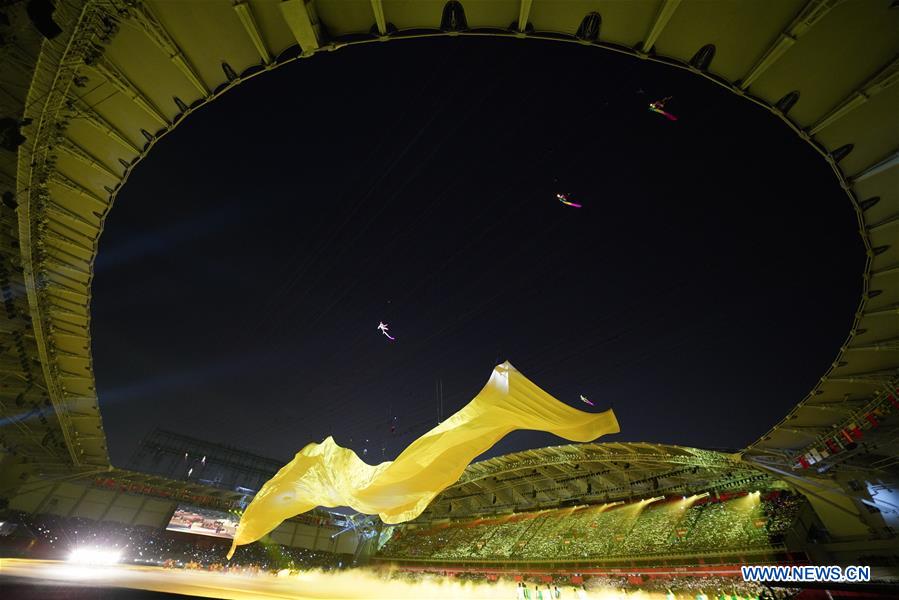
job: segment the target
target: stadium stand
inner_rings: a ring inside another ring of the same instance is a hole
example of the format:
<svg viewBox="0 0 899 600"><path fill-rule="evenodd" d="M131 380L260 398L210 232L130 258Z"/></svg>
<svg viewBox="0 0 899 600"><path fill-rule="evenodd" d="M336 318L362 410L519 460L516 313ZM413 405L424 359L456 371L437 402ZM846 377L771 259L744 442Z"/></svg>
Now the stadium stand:
<svg viewBox="0 0 899 600"><path fill-rule="evenodd" d="M688 499L679 497L666 499L644 508L642 502L608 507L598 506L559 509L532 515L515 515L502 519L481 519L462 521L434 529L410 530L395 536L379 551L381 557L402 558L430 557L435 561L486 559L541 560L551 556L556 560L600 559L613 557L632 558L670 552L690 553L698 556L725 551L739 554L752 549L772 549L778 546L784 532L794 523L802 503L800 496L786 492L775 491L760 498L752 491L717 500L707 498L687 505Z"/></svg>
<svg viewBox="0 0 899 600"><path fill-rule="evenodd" d="M277 543L258 543L242 546L231 561L224 560L231 540L173 532L149 526L132 526L111 522L98 522L83 518L20 514L10 516L18 526L13 534L0 539L0 547L6 556L65 560L74 548L86 547L121 550L123 562L187 568L222 569L257 569L267 571L275 571L286 568L295 570L315 568L329 570L352 564L352 555L285 546Z"/></svg>

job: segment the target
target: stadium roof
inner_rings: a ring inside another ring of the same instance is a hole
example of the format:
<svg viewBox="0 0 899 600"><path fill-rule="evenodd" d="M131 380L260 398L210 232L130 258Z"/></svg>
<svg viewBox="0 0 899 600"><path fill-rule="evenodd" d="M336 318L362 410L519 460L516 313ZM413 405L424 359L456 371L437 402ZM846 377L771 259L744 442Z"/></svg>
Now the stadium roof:
<svg viewBox="0 0 899 600"><path fill-rule="evenodd" d="M625 501L665 495L691 495L708 491L742 490L783 485L762 471L740 460L740 455L684 447L644 443L600 443L549 447L501 456L469 465L457 484L448 488L435 499L419 520L539 509L576 504Z"/></svg>
<svg viewBox="0 0 899 600"><path fill-rule="evenodd" d="M0 150L0 187L13 193L0 208L0 279L5 309L0 317L1 418L0 445L27 459L37 470L103 470L109 463L92 368L90 328L91 283L100 234L113 201L134 167L159 139L197 109L231 88L282 64L349 45L439 35L485 35L552 40L583 45L585 52L618 52L688 70L764 108L811 145L832 168L836 184L846 189L867 254L862 295L852 328L831 365L798 406L748 449L747 454L784 465L836 427L860 418L863 409L895 385L899 358L899 245L894 243L899 225L899 128L894 111L899 102L899 10L892 1L785 0L773 3L660 0L642 2L522 0L408 1L402 0L323 0L167 2L159 0L69 0L59 3L53 17L62 32L51 39L41 39L20 1L4 9L11 25L3 26L1 116L31 119L22 129L25 139L16 151ZM14 134L7 117L6 135Z"/></svg>

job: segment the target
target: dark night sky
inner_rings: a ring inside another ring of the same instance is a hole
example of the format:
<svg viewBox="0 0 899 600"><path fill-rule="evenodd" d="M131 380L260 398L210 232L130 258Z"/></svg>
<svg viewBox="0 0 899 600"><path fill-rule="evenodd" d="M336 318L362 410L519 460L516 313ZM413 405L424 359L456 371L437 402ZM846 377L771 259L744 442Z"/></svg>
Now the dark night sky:
<svg viewBox="0 0 899 600"><path fill-rule="evenodd" d="M330 434L374 462L396 454L437 421L436 381L443 381L445 415L459 408L480 390L495 364L505 359L562 401L591 411L615 407L623 432L604 440L664 442L703 447L741 448L763 434L805 395L831 362L848 331L859 296L864 257L850 204L823 160L769 113L685 72L575 45L532 41L459 38L367 45L299 61L240 86L200 111L157 145L120 194L101 240L94 284L93 339L98 392L114 464L124 465L139 439L155 425L282 459ZM550 435L519 431L500 442L489 455L566 442ZM670 94L675 124L647 110L647 102ZM556 191L570 192L585 208L568 208L553 198ZM384 319L398 340L392 344L375 329ZM579 393L595 400L595 410L578 402ZM398 434L389 434L392 416L398 417Z"/></svg>

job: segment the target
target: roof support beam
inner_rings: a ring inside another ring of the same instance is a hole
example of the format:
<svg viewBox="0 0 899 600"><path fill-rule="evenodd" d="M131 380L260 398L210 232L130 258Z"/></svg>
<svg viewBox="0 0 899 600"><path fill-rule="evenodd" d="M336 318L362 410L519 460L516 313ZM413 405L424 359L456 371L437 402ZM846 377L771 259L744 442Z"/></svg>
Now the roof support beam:
<svg viewBox="0 0 899 600"><path fill-rule="evenodd" d="M876 276L886 275L894 273L899 271L899 262L876 270L872 270L871 275L872 278ZM865 313L868 314L874 314L872 313Z"/></svg>
<svg viewBox="0 0 899 600"><path fill-rule="evenodd" d="M81 99L73 99L71 102L72 109L76 112L78 117L83 118L94 127L135 154L140 154L140 150L127 137L104 118L95 110L89 106Z"/></svg>
<svg viewBox="0 0 899 600"><path fill-rule="evenodd" d="M64 234L51 227L46 227L42 235L42 239L53 240L62 244L67 244L86 252L94 252L95 248L90 245L86 244ZM71 233L89 239L86 234L73 228L66 222L59 220L60 214L53 210L53 205L48 203L43 209L43 213L41 216L41 222L50 222L65 229L67 233ZM72 301L68 299L63 299L71 303ZM69 217L65 214L62 214L63 217ZM79 304L79 306L87 306L84 304Z"/></svg>
<svg viewBox="0 0 899 600"><path fill-rule="evenodd" d="M81 196L91 200L100 205L101 209L108 209L108 202L99 197L95 194L82 186L57 170L54 170L49 177L49 180Z"/></svg>
<svg viewBox="0 0 899 600"><path fill-rule="evenodd" d="M81 215L73 211L58 204L52 197L48 197L41 208L45 217L52 220L56 223L71 228L59 219L68 219L93 229L97 229L97 223L90 221Z"/></svg>
<svg viewBox="0 0 899 600"><path fill-rule="evenodd" d="M809 135L814 135L866 102L872 97L888 88L899 80L899 56L881 69L872 77L815 123L808 131Z"/></svg>
<svg viewBox="0 0 899 600"><path fill-rule="evenodd" d="M370 0L378 31L381 36L385 36L387 33L387 21L384 12L382 0Z"/></svg>
<svg viewBox="0 0 899 600"><path fill-rule="evenodd" d="M59 259L47 257L42 259L42 265L52 267L55 273L60 269L71 271L75 271L78 275L90 276L90 269L83 260L80 264L76 264L64 259ZM65 331L67 330L63 327L60 327L58 323L56 328ZM75 377L86 378L81 376L77 376Z"/></svg>
<svg viewBox="0 0 899 600"><path fill-rule="evenodd" d="M532 0L520 0L518 23L517 28L518 32L525 32L527 25L532 4Z"/></svg>
<svg viewBox="0 0 899 600"><path fill-rule="evenodd" d="M778 61L781 57L800 37L806 33L825 15L844 0L810 0L799 14L791 23L788 28L781 33L775 41L742 79L739 84L740 89L745 90L769 68Z"/></svg>
<svg viewBox="0 0 899 600"><path fill-rule="evenodd" d="M314 11L314 7L310 8L303 0L285 0L279 4L282 16L302 49L304 55L308 55L322 46L321 32L317 15Z"/></svg>
<svg viewBox="0 0 899 600"><path fill-rule="evenodd" d="M163 127L168 127L170 124L158 107L150 100L122 73L120 69L104 56L93 65L96 70L115 87L122 93L126 95L152 118Z"/></svg>
<svg viewBox="0 0 899 600"><path fill-rule="evenodd" d="M869 232L873 232L883 228L891 226L899 223L899 212L878 222L871 225L867 228Z"/></svg>
<svg viewBox="0 0 899 600"><path fill-rule="evenodd" d="M85 282L81 282L54 271L50 271L46 269L42 269L41 274L46 279L48 292L53 296L53 293L60 294L74 295L82 299L86 300L90 297L84 290L86 286ZM81 289L81 291L73 287L68 282L75 282Z"/></svg>
<svg viewBox="0 0 899 600"><path fill-rule="evenodd" d="M895 150L892 154L872 165L864 169L856 175L850 178L852 184L858 183L896 166L899 165L899 150Z"/></svg>
<svg viewBox="0 0 899 600"><path fill-rule="evenodd" d="M826 382L839 383L854 383L878 386L889 383L894 375L894 371L890 370L876 371L866 373L861 373L835 377L829 376L821 378Z"/></svg>
<svg viewBox="0 0 899 600"><path fill-rule="evenodd" d="M74 312L66 307L63 307L55 303L50 302L48 305L48 310L56 315L66 316L83 320L87 317L84 312ZM95 419L97 415L93 413L89 414L78 414L70 411L69 419L84 418ZM55 351L61 355L64 352L58 349ZM70 353L74 358L79 356L71 353Z"/></svg>
<svg viewBox="0 0 899 600"><path fill-rule="evenodd" d="M135 3L132 15L146 34L169 58L178 69L200 93L202 97L209 97L209 91L196 70L191 64L180 48L150 9L146 2Z"/></svg>
<svg viewBox="0 0 899 600"><path fill-rule="evenodd" d="M41 207L38 220L44 228L42 239L46 241L51 241L64 246L71 246L76 251L95 252L96 248L95 240L79 228L73 226L72 221L86 224L84 217L74 216L58 207L48 194ZM87 306L74 302L68 298L61 298L66 302L80 306ZM88 232L96 229L96 225L90 225Z"/></svg>
<svg viewBox="0 0 899 600"><path fill-rule="evenodd" d="M806 428L809 430L802 429L798 429L796 426L792 427L786 427L782 426L777 429L805 436L813 439L817 439L822 432L830 429L826 427L818 427L810 426ZM812 433L815 431L820 433Z"/></svg>
<svg viewBox="0 0 899 600"><path fill-rule="evenodd" d="M862 524L866 526L868 525L860 515L810 489L814 487L846 496L847 494L832 484L829 485L823 481L819 481L810 477L803 477L761 462L753 461L758 467L782 476L790 482L804 494L812 495L835 508L856 519Z"/></svg>
<svg viewBox="0 0 899 600"><path fill-rule="evenodd" d="M820 401L813 403L808 403L804 404L799 408L804 409L808 407L815 408L829 406L843 406L853 404L859 405L866 404L871 402L871 397L868 396L852 398L848 393L838 400L824 401Z"/></svg>
<svg viewBox="0 0 899 600"><path fill-rule="evenodd" d="M648 34L642 44L642 51L645 53L650 51L662 33L681 2L681 0L664 0L660 7Z"/></svg>
<svg viewBox="0 0 899 600"><path fill-rule="evenodd" d="M246 32L252 41L264 64L269 65L272 59L271 55L265 43L264 39L253 14L251 6L244 0L238 0L233 6Z"/></svg>
<svg viewBox="0 0 899 600"><path fill-rule="evenodd" d="M888 316L899 315L899 303L897 303L875 310L865 312L863 316L867 317L874 316Z"/></svg>
<svg viewBox="0 0 899 600"><path fill-rule="evenodd" d="M92 441L105 441L105 436L93 434L89 435L85 435L78 435L78 440Z"/></svg>
<svg viewBox="0 0 899 600"><path fill-rule="evenodd" d="M64 137L60 143L55 147L66 151L69 155L100 172L108 176L116 181L120 181L121 177L100 161L100 160L93 156L69 139Z"/></svg>
<svg viewBox="0 0 899 600"><path fill-rule="evenodd" d="M875 343L863 345L846 347L845 351L899 351L899 338L892 338Z"/></svg>
<svg viewBox="0 0 899 600"><path fill-rule="evenodd" d="M845 415L851 415L855 413L855 409L841 406L842 402L838 403L835 403L835 405L811 405L807 404L803 406L803 409L808 408L812 408L825 411L832 412Z"/></svg>

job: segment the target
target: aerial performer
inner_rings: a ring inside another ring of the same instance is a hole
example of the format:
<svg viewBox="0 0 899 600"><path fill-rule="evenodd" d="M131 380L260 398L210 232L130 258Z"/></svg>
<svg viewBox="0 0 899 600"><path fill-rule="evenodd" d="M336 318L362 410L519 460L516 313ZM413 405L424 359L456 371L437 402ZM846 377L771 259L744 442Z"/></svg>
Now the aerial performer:
<svg viewBox="0 0 899 600"><path fill-rule="evenodd" d="M573 202L569 198L569 194L565 193L557 193L556 196L563 204L574 207L579 208L583 207L581 205Z"/></svg>
<svg viewBox="0 0 899 600"><path fill-rule="evenodd" d="M379 330L389 339L394 342L396 338L395 338L388 333L388 325L382 322L379 322L379 326L376 328Z"/></svg>
<svg viewBox="0 0 899 600"><path fill-rule="evenodd" d="M674 121L678 120L676 116L668 112L664 108L665 104L673 98L670 96L660 100L658 100L649 104L649 111L655 112L664 116L670 121Z"/></svg>
<svg viewBox="0 0 899 600"><path fill-rule="evenodd" d="M548 432L574 442L590 442L603 435L620 431L614 412L610 409L600 413L589 413L570 407L551 396L506 362L494 369L486 385L467 405L409 445L395 460L369 466L351 450L338 446L330 436L320 443L309 443L270 480L265 483L242 515L228 556L229 560L237 547L259 540L287 519L318 506L329 507L348 506L360 513L379 516L385 524L397 524L417 518L439 493L456 482L470 462L512 431L523 429Z"/></svg>
<svg viewBox="0 0 899 600"><path fill-rule="evenodd" d="M580 395L580 397L581 401L591 406L595 406L595 404L583 395Z"/></svg>

